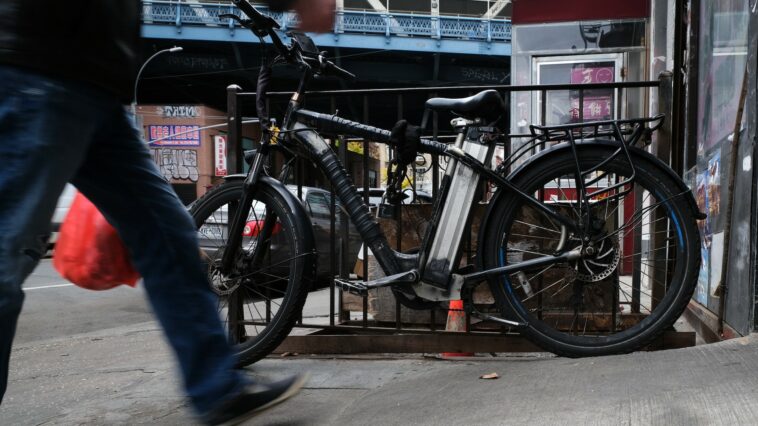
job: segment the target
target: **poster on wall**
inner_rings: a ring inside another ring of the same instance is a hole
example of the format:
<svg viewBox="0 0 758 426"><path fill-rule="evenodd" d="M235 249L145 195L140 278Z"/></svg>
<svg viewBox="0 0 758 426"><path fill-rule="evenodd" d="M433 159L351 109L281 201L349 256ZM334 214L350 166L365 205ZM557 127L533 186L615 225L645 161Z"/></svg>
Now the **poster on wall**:
<svg viewBox="0 0 758 426"><path fill-rule="evenodd" d="M695 299L700 303L707 306L709 286L710 286L710 257L711 237L710 220L707 218L704 220L697 221L701 236L701 262L695 295ZM708 193L707 189L708 171L697 173L695 194L698 207L701 211L708 212Z"/></svg>
<svg viewBox="0 0 758 426"><path fill-rule="evenodd" d="M701 245L701 267L699 271L695 295L695 300L701 304L707 307L708 295L708 291L710 283L710 278L709 274L710 270L709 250L703 245Z"/></svg>
<svg viewBox="0 0 758 426"><path fill-rule="evenodd" d="M214 138L214 164L215 176L227 176L228 172L227 165L227 151L226 136L220 135L215 135Z"/></svg>
<svg viewBox="0 0 758 426"><path fill-rule="evenodd" d="M707 176L707 190L706 199L707 197L708 210L704 211L708 214L708 221L712 228L713 233L719 229L720 210L721 180L721 153L717 151L708 161Z"/></svg>
<svg viewBox="0 0 758 426"><path fill-rule="evenodd" d="M720 297L716 293L721 280L723 262L724 232L713 233L711 244L710 257L710 295L714 297Z"/></svg>
<svg viewBox="0 0 758 426"><path fill-rule="evenodd" d="M196 147L200 146L200 126L196 125L147 125L150 146L192 147Z"/></svg>

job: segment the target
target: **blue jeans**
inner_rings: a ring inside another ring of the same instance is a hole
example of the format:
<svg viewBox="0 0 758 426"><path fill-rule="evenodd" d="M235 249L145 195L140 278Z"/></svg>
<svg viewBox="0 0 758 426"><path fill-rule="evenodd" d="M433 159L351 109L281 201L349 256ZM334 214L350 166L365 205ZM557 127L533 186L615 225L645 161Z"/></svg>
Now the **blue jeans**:
<svg viewBox="0 0 758 426"><path fill-rule="evenodd" d="M83 83L58 80L11 67L0 66L0 403L7 385L10 351L24 297L21 287L45 251L46 236L58 197L67 182L71 182L90 199L116 228L131 253L135 266L141 274L150 303L178 359L184 384L194 408L200 413L206 412L241 389L247 379L234 368L234 359L216 310L216 302L201 266L194 222L170 186L159 172L122 105L115 96Z"/></svg>

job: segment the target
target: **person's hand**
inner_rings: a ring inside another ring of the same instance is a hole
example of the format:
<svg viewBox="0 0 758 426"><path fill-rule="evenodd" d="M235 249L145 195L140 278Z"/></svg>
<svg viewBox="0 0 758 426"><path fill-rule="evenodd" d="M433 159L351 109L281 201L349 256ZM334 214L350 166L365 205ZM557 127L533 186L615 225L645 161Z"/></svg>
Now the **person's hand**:
<svg viewBox="0 0 758 426"><path fill-rule="evenodd" d="M303 31L316 32L328 32L333 29L336 3L335 5L335 0L297 0L292 7L299 16L301 22L299 29Z"/></svg>

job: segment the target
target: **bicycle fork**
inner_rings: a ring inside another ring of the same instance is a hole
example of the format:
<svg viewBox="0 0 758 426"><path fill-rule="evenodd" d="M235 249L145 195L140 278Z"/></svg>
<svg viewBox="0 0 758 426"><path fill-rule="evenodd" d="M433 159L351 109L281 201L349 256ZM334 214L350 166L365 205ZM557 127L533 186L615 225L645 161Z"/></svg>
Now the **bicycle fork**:
<svg viewBox="0 0 758 426"><path fill-rule="evenodd" d="M243 186L243 194L236 209L229 208L228 217L232 218L228 230L228 241L227 248L223 253L219 267L220 272L227 274L232 270L242 243L243 230L254 201L255 187L266 159L269 144L264 143L254 158L250 170L245 179ZM267 206L264 221L264 226L257 236L256 248L253 259L253 264L260 260L265 252L265 246L261 244L270 237L276 222L276 217Z"/></svg>

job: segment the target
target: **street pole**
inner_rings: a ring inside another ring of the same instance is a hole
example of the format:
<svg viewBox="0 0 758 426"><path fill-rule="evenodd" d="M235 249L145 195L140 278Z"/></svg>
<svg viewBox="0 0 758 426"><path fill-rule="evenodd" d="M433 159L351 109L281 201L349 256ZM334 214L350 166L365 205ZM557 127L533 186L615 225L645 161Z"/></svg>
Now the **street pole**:
<svg viewBox="0 0 758 426"><path fill-rule="evenodd" d="M174 47L158 51L151 56L143 63L138 72L134 84L132 101L130 110L132 117L131 117L135 126L139 130L141 138L144 140L142 127L141 124L137 118L137 112L136 108L137 104L137 94L138 84L142 73L148 64L156 57L164 53L172 53L181 52L183 48L175 45Z"/></svg>

